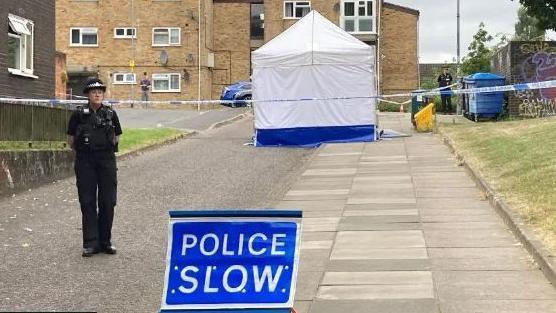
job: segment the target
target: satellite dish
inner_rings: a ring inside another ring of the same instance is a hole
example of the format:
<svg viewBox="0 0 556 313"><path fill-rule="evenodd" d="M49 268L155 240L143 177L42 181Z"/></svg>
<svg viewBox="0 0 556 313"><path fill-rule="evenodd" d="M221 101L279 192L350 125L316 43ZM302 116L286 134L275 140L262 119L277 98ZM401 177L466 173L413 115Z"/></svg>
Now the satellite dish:
<svg viewBox="0 0 556 313"><path fill-rule="evenodd" d="M163 49L160 53L160 57L159 58L160 64L165 65L169 64L168 63L168 55L166 51L164 50Z"/></svg>

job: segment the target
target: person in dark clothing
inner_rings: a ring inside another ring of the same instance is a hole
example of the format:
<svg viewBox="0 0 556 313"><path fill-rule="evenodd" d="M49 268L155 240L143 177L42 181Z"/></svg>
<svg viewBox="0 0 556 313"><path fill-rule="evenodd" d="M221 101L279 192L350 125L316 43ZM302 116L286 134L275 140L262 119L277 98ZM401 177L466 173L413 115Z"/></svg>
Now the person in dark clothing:
<svg viewBox="0 0 556 313"><path fill-rule="evenodd" d="M82 257L88 257L100 252L115 254L117 249L111 244L111 234L117 191L117 171L115 155L117 148L119 137L123 132L117 115L113 109L102 104L106 87L101 80L94 78L87 81L84 92L88 97L89 101L87 105L75 111L70 118L67 131L69 145L75 152L75 162L74 167L82 217L83 247Z"/></svg>
<svg viewBox="0 0 556 313"><path fill-rule="evenodd" d="M140 82L141 92L142 92L141 96L141 100L144 101L149 101L149 91L151 84L150 80L148 79L147 74L148 73L144 72L143 78ZM147 105L145 102L145 107L146 109Z"/></svg>
<svg viewBox="0 0 556 313"><path fill-rule="evenodd" d="M447 113L452 113L451 92L451 87L447 87L453 84L452 83L453 79L449 71L448 67L443 67L443 73L439 75L437 80L439 89L440 87L441 97L441 106L440 111Z"/></svg>

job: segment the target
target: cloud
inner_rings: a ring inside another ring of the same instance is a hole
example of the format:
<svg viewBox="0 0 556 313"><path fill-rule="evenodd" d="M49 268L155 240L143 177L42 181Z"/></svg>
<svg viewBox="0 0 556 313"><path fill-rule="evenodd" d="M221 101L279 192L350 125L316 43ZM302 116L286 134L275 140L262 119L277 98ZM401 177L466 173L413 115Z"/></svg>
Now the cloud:
<svg viewBox="0 0 556 313"><path fill-rule="evenodd" d="M420 11L420 20L419 24L420 36L420 63L428 63L451 62L457 56L457 20L456 16L457 8L457 1L427 0L386 0L388 2L405 6L416 9ZM518 1L502 0L461 0L461 57L465 56L469 45L481 22L484 22L487 30L492 36L501 33L514 34L514 25L517 19Z"/></svg>

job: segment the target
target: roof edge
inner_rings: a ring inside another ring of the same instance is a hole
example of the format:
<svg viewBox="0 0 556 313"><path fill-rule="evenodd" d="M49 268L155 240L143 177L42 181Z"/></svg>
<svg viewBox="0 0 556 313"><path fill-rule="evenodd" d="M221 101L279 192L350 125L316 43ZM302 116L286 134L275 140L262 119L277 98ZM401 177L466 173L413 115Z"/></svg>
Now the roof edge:
<svg viewBox="0 0 556 313"><path fill-rule="evenodd" d="M386 7L396 10L405 12L413 15L420 16L420 11L415 9L404 6L399 5L387 2L383 2L383 6Z"/></svg>

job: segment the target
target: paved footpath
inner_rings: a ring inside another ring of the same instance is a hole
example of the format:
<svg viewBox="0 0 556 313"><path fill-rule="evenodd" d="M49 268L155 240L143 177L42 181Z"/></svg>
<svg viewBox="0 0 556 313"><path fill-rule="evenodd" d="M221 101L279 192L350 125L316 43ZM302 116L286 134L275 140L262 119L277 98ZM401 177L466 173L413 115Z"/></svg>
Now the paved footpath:
<svg viewBox="0 0 556 313"><path fill-rule="evenodd" d="M296 297L296 308L299 313L395 313L427 313L431 312L454 313L520 312L539 313L556 312L556 291L487 202L463 168L457 166L455 158L437 135L412 133L408 117L398 114L381 114L381 127L411 132L411 137L376 143L332 144L324 146L314 158L307 169L278 205L282 208L300 208L304 211L302 249Z"/></svg>

